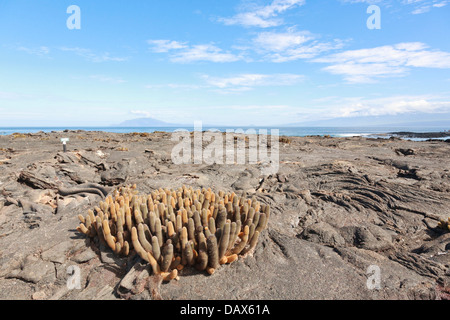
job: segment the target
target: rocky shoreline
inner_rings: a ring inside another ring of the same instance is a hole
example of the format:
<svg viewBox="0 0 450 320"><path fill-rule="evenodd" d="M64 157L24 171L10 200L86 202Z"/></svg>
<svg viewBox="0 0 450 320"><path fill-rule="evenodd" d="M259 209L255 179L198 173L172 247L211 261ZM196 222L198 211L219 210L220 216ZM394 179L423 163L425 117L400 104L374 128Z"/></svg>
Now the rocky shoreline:
<svg viewBox="0 0 450 320"><path fill-rule="evenodd" d="M403 138L424 138L428 139L443 138L449 138L450 141L450 131L436 132L408 132L404 131L406 132L393 132L388 134L396 137Z"/></svg>
<svg viewBox="0 0 450 320"><path fill-rule="evenodd" d="M60 299L67 300L90 299L229 299L233 300L250 299L286 300L309 299L448 299L450 295L450 232L437 227L439 222L450 217L450 144L444 141L408 141L397 139L306 137L281 137L280 142L280 165L277 174L262 177L260 164L197 164L175 165L170 158L175 142L171 141L171 133L120 133L69 131L0 136L0 299ZM183 277L165 284L152 277L150 268L136 254L125 257L117 256L108 248L91 240L76 229L79 224L78 214L84 215L117 187L136 183L138 190L145 194L160 188L177 188L183 185L244 194L270 206L271 214L267 229L260 234L258 245L250 255L218 270L212 275L190 270L182 270ZM370 266L377 266L380 273L380 288L374 289L367 285L372 276L368 271ZM69 138L68 152L62 152L61 138ZM79 286L72 287L67 284L79 274Z"/></svg>

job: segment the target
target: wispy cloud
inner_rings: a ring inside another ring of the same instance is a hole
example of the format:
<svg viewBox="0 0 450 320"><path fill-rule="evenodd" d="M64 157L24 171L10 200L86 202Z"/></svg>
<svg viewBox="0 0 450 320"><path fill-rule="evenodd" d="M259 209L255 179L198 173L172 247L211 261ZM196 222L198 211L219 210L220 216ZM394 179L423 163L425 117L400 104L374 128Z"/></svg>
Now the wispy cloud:
<svg viewBox="0 0 450 320"><path fill-rule="evenodd" d="M450 1L448 0L403 0L402 3L408 5L412 5L414 8L412 12L410 13L415 14L422 14L428 12L434 8L440 8L446 6Z"/></svg>
<svg viewBox="0 0 450 320"><path fill-rule="evenodd" d="M270 4L263 6L259 6L255 4L248 5L239 13L229 18L219 18L218 21L223 23L226 25L240 25L248 27L256 27L265 28L278 26L284 23L282 19L277 17L286 11L305 4L306 0L274 0Z"/></svg>
<svg viewBox="0 0 450 320"><path fill-rule="evenodd" d="M240 56L229 52L225 52L221 49L211 44L203 44L201 45L195 45L190 47L185 50L180 51L174 54L171 58L171 62L184 63L188 63L200 61L217 62L221 63L228 62L233 62L243 59Z"/></svg>
<svg viewBox="0 0 450 320"><path fill-rule="evenodd" d="M228 77L212 77L207 75L203 75L203 79L211 86L221 89L231 89L248 90L255 87L268 86L290 86L298 83L303 80L304 77L302 75L292 74L275 74L271 75L267 74L241 74L236 76Z"/></svg>
<svg viewBox="0 0 450 320"><path fill-rule="evenodd" d="M25 53L38 56L47 56L50 52L50 48L46 46L42 46L33 48L30 48L22 46L20 46L16 47L17 52L18 51L26 52Z"/></svg>
<svg viewBox="0 0 450 320"><path fill-rule="evenodd" d="M147 41L151 46L152 51L162 53L169 53L169 58L171 62L178 63L190 63L203 61L220 63L233 62L244 59L242 56L226 51L225 51L213 44L205 44L189 45L186 43L181 43L176 41L166 40L149 40Z"/></svg>
<svg viewBox="0 0 450 320"><path fill-rule="evenodd" d="M445 7L446 5L450 3L450 0L401 0L399 4L411 9L410 14L422 14L431 11L432 9ZM396 2L398 1L386 0L340 0L341 2L348 3L356 3L377 4L389 6L392 6L392 2Z"/></svg>
<svg viewBox="0 0 450 320"><path fill-rule="evenodd" d="M67 52L71 52L79 56L84 58L89 61L98 63L103 62L121 62L129 60L127 59L129 58L123 57L116 57L109 55L111 54L107 52L101 53L96 53L91 50L91 49L75 47L61 47L60 50L63 51Z"/></svg>
<svg viewBox="0 0 450 320"><path fill-rule="evenodd" d="M146 42L152 46L152 51L154 52L161 53L168 52L171 50L178 49L182 49L187 47L186 43L178 42L179 41L163 40L149 40Z"/></svg>
<svg viewBox="0 0 450 320"><path fill-rule="evenodd" d="M277 63L297 60L302 59L311 59L325 52L342 48L344 44L344 42L338 39L326 42L322 42L308 31L297 31L290 27L286 32L260 32L252 41L253 47L258 53L263 55L264 59Z"/></svg>
<svg viewBox="0 0 450 320"><path fill-rule="evenodd" d="M362 83L373 82L380 78L404 76L413 68L436 68L445 69L450 68L450 53L438 50L430 50L425 44L418 42L409 42L366 49L350 50L314 59L315 62L330 63L331 65L322 69L333 74L342 75L346 81L356 83Z"/></svg>
<svg viewBox="0 0 450 320"><path fill-rule="evenodd" d="M147 85L146 88L151 89L159 89L163 88L189 90L206 89L223 94L237 93L249 91L259 87L269 87L290 86L298 84L304 80L304 76L296 74L256 74L247 73L245 74L239 74L227 77L218 77L204 74L199 77L203 82L203 84L182 84L178 83L160 84Z"/></svg>
<svg viewBox="0 0 450 320"><path fill-rule="evenodd" d="M411 113L445 113L450 112L450 99L443 97L427 95L415 95L410 96L394 96L381 98L371 99L357 97L349 98L334 99L335 105L331 106L328 114L331 118L344 117L370 116L399 115Z"/></svg>

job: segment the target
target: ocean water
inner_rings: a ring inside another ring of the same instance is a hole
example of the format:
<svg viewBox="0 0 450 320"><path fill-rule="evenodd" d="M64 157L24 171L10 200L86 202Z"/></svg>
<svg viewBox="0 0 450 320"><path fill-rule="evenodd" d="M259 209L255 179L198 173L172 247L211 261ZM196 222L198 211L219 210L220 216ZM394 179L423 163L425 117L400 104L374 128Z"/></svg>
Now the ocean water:
<svg viewBox="0 0 450 320"><path fill-rule="evenodd" d="M227 130L236 130L241 129L245 131L249 129L253 129L257 132L261 129L266 129L269 135L273 129L278 129L280 136L318 136L347 137L360 136L376 138L378 137L385 138L390 138L389 133L396 132L441 132L448 131L450 127L429 127L425 126L421 127L416 126L412 127L397 127L393 126L379 127L372 127L203 127L202 130L218 130L224 132ZM119 133L144 132L151 133L157 131L172 132L178 129L184 129L190 131L194 131L194 126L188 127L0 127L0 135L10 135L14 133L27 133L48 132L60 132L66 130L101 131ZM411 140L427 140L419 138L411 138ZM447 138L450 138L450 132Z"/></svg>

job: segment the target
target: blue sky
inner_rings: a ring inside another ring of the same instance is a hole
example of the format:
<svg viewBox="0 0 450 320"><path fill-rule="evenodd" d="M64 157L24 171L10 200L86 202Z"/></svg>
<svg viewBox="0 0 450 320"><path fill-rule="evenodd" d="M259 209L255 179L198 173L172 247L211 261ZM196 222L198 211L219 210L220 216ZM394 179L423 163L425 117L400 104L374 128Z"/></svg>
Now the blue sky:
<svg viewBox="0 0 450 320"><path fill-rule="evenodd" d="M405 115L421 112L432 114L450 113L450 0L267 0L111 1L0 0L0 126L108 126L130 119L148 116L171 123L193 124L195 120L218 125L278 125L309 120L362 116ZM72 15L66 11L71 4L80 7L81 29L68 29L66 21ZM371 14L366 11L370 5L379 6L381 15L381 29L368 29L367 22Z"/></svg>

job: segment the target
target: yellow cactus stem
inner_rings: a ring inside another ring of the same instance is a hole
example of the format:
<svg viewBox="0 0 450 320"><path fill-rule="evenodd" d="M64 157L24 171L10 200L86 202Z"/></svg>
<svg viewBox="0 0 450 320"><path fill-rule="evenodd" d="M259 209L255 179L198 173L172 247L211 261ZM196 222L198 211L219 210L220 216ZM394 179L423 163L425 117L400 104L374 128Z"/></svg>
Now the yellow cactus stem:
<svg viewBox="0 0 450 320"><path fill-rule="evenodd" d="M129 243L126 241L124 241L123 246L121 253L122 255L127 256L129 255Z"/></svg>
<svg viewBox="0 0 450 320"><path fill-rule="evenodd" d="M161 253L159 241L157 237L155 236L153 236L152 239L152 253L154 258L155 258L158 262L161 256Z"/></svg>
<svg viewBox="0 0 450 320"><path fill-rule="evenodd" d="M106 241L104 236L103 235L103 231L102 222L103 220L98 216L97 215L95 223L95 227L97 231L97 235L99 239L102 244L106 244Z"/></svg>
<svg viewBox="0 0 450 320"><path fill-rule="evenodd" d="M221 265L226 264L228 260L226 256L224 256L219 260L219 264Z"/></svg>
<svg viewBox="0 0 450 320"><path fill-rule="evenodd" d="M141 245L138 239L138 236L136 227L132 227L131 232L131 239L133 247L137 254L144 260L148 262L150 262L148 256L148 252L144 250L144 249Z"/></svg>
<svg viewBox="0 0 450 320"><path fill-rule="evenodd" d="M77 231L81 232L87 235L88 235L89 231L84 224L85 223L81 223L77 228Z"/></svg>
<svg viewBox="0 0 450 320"><path fill-rule="evenodd" d="M184 202L184 206L185 208L189 208L191 204L189 199L187 197Z"/></svg>
<svg viewBox="0 0 450 320"><path fill-rule="evenodd" d="M244 249L241 253L243 255L251 251L256 247L258 239L259 239L260 232L256 230L251 239L249 245L249 247Z"/></svg>
<svg viewBox="0 0 450 320"><path fill-rule="evenodd" d="M134 217L137 225L143 223L144 223L144 221L142 217L142 215L139 209L135 208L134 211Z"/></svg>
<svg viewBox="0 0 450 320"><path fill-rule="evenodd" d="M144 249L148 252L152 252L152 245L150 244L146 238L144 231L144 226L141 222L138 226L138 237L139 241Z"/></svg>
<svg viewBox="0 0 450 320"><path fill-rule="evenodd" d="M178 279L178 270L176 269L174 269L170 272L165 272L161 273L164 282L170 282L171 280Z"/></svg>
<svg viewBox="0 0 450 320"><path fill-rule="evenodd" d="M116 221L117 218L116 213L117 213L116 211L116 207L115 205L111 205L109 209L110 215L111 215L111 219L114 221ZM109 212L107 211L105 210L105 212Z"/></svg>
<svg viewBox="0 0 450 320"><path fill-rule="evenodd" d="M219 261L218 250L217 239L214 235L210 235L207 239L207 244L208 262L208 266L216 270L219 266Z"/></svg>
<svg viewBox="0 0 450 320"><path fill-rule="evenodd" d="M181 264L181 260L180 259L180 264L177 265L176 269L180 271L183 270L184 266L185 265Z"/></svg>
<svg viewBox="0 0 450 320"><path fill-rule="evenodd" d="M174 256L172 259L172 261L170 265L169 269L176 269L181 262L181 257L177 256Z"/></svg>
<svg viewBox="0 0 450 320"><path fill-rule="evenodd" d="M128 230L131 230L133 227L131 212L130 208L127 205L125 208L125 219L126 225Z"/></svg>
<svg viewBox="0 0 450 320"><path fill-rule="evenodd" d="M93 211L94 210L88 210L88 216L87 214L86 218L89 217L91 221L91 222L95 220L95 215Z"/></svg>
<svg viewBox="0 0 450 320"><path fill-rule="evenodd" d="M238 255L236 254L232 254L232 255L224 257L225 259L226 257L226 264L230 264L233 263L233 262L238 260Z"/></svg>
<svg viewBox="0 0 450 320"><path fill-rule="evenodd" d="M189 218L188 220L187 227L188 235L188 239L193 241L194 243L198 242L196 241L195 232L195 224L193 218Z"/></svg>
<svg viewBox="0 0 450 320"><path fill-rule="evenodd" d="M122 248L124 244L124 237L123 232L119 231L117 234L117 239L121 246Z"/></svg>
<svg viewBox="0 0 450 320"><path fill-rule="evenodd" d="M174 226L173 225L172 221L170 221L167 227L167 236L168 234L169 238L172 238L175 234Z"/></svg>
<svg viewBox="0 0 450 320"><path fill-rule="evenodd" d="M116 246L114 238L112 237L109 225L108 220L103 220L102 224L103 234L106 241L109 247L114 251L115 251L115 246Z"/></svg>
<svg viewBox="0 0 450 320"><path fill-rule="evenodd" d="M188 221L188 217L187 210L183 208L181 211L181 215L182 221L183 226L187 225Z"/></svg>
<svg viewBox="0 0 450 320"><path fill-rule="evenodd" d="M87 229L88 229L92 232L91 228L92 226L92 221L90 216L87 216L85 220L85 224Z"/></svg>
<svg viewBox="0 0 450 320"><path fill-rule="evenodd" d="M174 248L172 244L170 242L168 245L163 248L163 258L160 267L163 272L167 272L169 269L172 263L174 255Z"/></svg>
<svg viewBox="0 0 450 320"><path fill-rule="evenodd" d="M202 249L201 248L196 259L196 266L195 264L196 269L200 271L204 271L208 266L208 256L206 251Z"/></svg>
<svg viewBox="0 0 450 320"><path fill-rule="evenodd" d="M156 219L155 226L155 232L157 239L158 237L158 241L161 245L164 241L163 242L163 237L162 230L161 221L160 219Z"/></svg>
<svg viewBox="0 0 450 320"><path fill-rule="evenodd" d="M83 215L79 214L78 217L80 221L80 222L84 224L85 222L85 217L84 219Z"/></svg>
<svg viewBox="0 0 450 320"><path fill-rule="evenodd" d="M147 260L152 268L154 274L156 275L161 274L161 271L159 266L156 260L151 253L147 252Z"/></svg>
<svg viewBox="0 0 450 320"><path fill-rule="evenodd" d="M231 225L229 222L226 222L219 242L218 251L219 260L220 260L224 257L228 247L230 235Z"/></svg>
<svg viewBox="0 0 450 320"><path fill-rule="evenodd" d="M244 228L243 236L242 236L241 240L232 250L232 254L240 254L243 249L244 249L246 245L248 240L249 231L249 227L247 224Z"/></svg>
<svg viewBox="0 0 450 320"><path fill-rule="evenodd" d="M115 246L115 250L113 251L117 254L120 254L122 251L122 247L120 243L121 242L116 242Z"/></svg>
<svg viewBox="0 0 450 320"><path fill-rule="evenodd" d="M189 267L190 266L194 265L195 261L194 260L194 255L192 245L193 247L192 241L188 241L185 246L184 250L184 254L186 259L186 263Z"/></svg>

